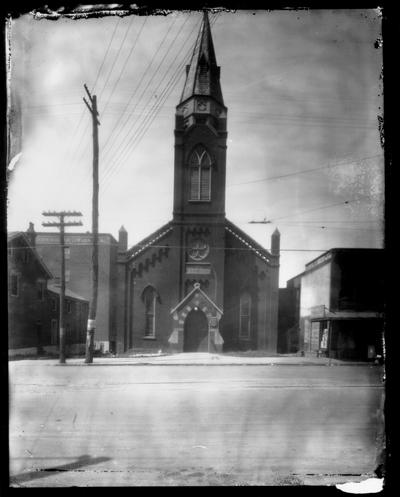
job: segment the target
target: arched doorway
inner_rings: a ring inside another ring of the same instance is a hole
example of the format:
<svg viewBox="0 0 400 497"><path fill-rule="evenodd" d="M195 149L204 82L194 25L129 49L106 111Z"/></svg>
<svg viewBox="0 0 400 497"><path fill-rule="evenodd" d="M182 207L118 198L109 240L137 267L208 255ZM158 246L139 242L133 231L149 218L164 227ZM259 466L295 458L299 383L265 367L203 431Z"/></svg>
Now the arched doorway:
<svg viewBox="0 0 400 497"><path fill-rule="evenodd" d="M194 309L189 312L186 318L184 325L184 335L183 352L208 352L208 320L204 313L199 309Z"/></svg>

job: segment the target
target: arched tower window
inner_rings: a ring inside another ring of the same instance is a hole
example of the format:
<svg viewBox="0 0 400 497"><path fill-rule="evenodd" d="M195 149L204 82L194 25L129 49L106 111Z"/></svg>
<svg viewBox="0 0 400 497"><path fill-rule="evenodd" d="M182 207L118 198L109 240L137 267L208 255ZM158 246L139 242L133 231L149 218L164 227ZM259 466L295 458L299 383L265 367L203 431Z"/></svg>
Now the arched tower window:
<svg viewBox="0 0 400 497"><path fill-rule="evenodd" d="M142 296L145 308L145 323L144 336L152 338L155 337L155 321L156 309L157 293L154 287L148 285L144 290Z"/></svg>
<svg viewBox="0 0 400 497"><path fill-rule="evenodd" d="M251 297L249 293L246 292L241 295L240 300L240 316L239 333L239 337L246 339L250 338L251 309Z"/></svg>
<svg viewBox="0 0 400 497"><path fill-rule="evenodd" d="M198 146L193 151L189 159L190 181L190 185L189 200L194 201L211 201L211 164L212 166L211 157L204 147Z"/></svg>

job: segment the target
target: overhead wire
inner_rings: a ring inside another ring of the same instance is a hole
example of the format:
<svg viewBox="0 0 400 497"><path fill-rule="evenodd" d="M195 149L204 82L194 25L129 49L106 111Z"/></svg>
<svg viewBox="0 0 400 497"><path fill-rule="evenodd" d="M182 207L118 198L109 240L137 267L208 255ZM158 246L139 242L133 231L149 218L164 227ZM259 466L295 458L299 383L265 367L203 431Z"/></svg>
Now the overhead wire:
<svg viewBox="0 0 400 497"><path fill-rule="evenodd" d="M142 32L148 18L149 17L145 16L144 21L141 26L131 47L124 61L122 68L121 68L117 78L115 81L111 91L105 105L101 111L104 113L107 109L111 99L118 85L125 70L129 60L137 44L137 42ZM87 170L88 175L90 176L90 172L91 171Z"/></svg>
<svg viewBox="0 0 400 497"><path fill-rule="evenodd" d="M128 109L142 82L146 76L165 41L171 30L176 21L176 17L168 28L163 38L154 53L151 60L147 66L135 88L126 104L124 104L124 110L117 121L116 125L113 127L112 131L107 138L102 148L103 148L102 153L105 154L107 153L107 146L114 134L118 128L124 115L128 113ZM124 127L129 119L129 114L116 135L115 141L121 133ZM140 97L138 101L134 107L131 112L133 113L141 99Z"/></svg>
<svg viewBox="0 0 400 497"><path fill-rule="evenodd" d="M247 184L251 184L261 182L268 181L290 177L298 175L317 171L326 170L332 168L350 164L357 163L371 159L382 157L382 154L378 154L370 156L354 159L354 160L330 164L329 164L315 168L313 168L297 171L280 175L263 178L241 182L229 184L228 183L227 187L238 186Z"/></svg>
<svg viewBox="0 0 400 497"><path fill-rule="evenodd" d="M307 210L302 211L292 214L278 217L272 218L267 222L269 223L275 223L279 220L297 216L297 215L301 215L307 213L338 206L351 204L352 203L372 197L372 195L364 195L352 200L347 200L327 205L324 205ZM260 222L260 224L264 224L262 223Z"/></svg>
<svg viewBox="0 0 400 497"><path fill-rule="evenodd" d="M92 93L97 83L106 60L110 50L112 44L120 21L119 17L115 25L111 37L109 41L104 55L101 64L99 68L94 82L91 88ZM70 147L83 121L85 113L85 108L80 113L80 118L77 125L75 126L74 130L70 136L66 146L66 153L70 154L70 160L73 161L75 151L71 153ZM81 139L83 139L83 135L82 133ZM67 103L63 105L68 105Z"/></svg>
<svg viewBox="0 0 400 497"><path fill-rule="evenodd" d="M126 40L129 32L132 27L135 16L132 17L126 29L122 40L120 44L116 55L113 60L111 67L108 72L105 83L102 85L102 89L98 95L98 99L100 99L104 92L106 88L114 69ZM86 125L85 129L81 136L81 140L79 142L76 148L77 152L79 150L80 146L84 139L89 126L89 121ZM79 163L83 158L83 157L87 152L88 146L89 148L89 143L87 143L84 149L78 157L73 158Z"/></svg>
<svg viewBox="0 0 400 497"><path fill-rule="evenodd" d="M94 82L91 86L91 92L94 92L94 90L98 81L108 55L115 37L121 18L118 18L117 22L116 22L110 39L105 53L98 71ZM85 114L85 109L83 109L81 113L81 117L77 125L73 134L72 135L72 139L73 139L82 121Z"/></svg>
<svg viewBox="0 0 400 497"><path fill-rule="evenodd" d="M132 141L132 137L129 136L136 126L142 126L148 116L149 112L143 118L142 122L140 122L143 112L142 111L136 119L132 121L130 126L119 146L120 148L123 143L126 145L119 149L118 153L108 165L103 174L103 186L107 180L107 176L109 176L115 168L116 163L118 166L118 161L123 155ZM188 16L178 32L170 44L164 56L158 65L151 79L147 83L140 96L139 101L142 99L146 91L157 74L161 65L170 51L177 38L182 31L184 26L190 17ZM150 94L149 97L143 107L143 111L148 108L148 104L153 98L154 93L158 90L173 64L179 54L179 51L174 60L169 65L167 69L164 73L157 86ZM157 98L160 100L162 94Z"/></svg>
<svg viewBox="0 0 400 497"><path fill-rule="evenodd" d="M157 114L172 91L177 82L182 75L181 72L186 63L187 57L190 53L193 53L193 49L198 40L199 34L198 34L195 42L186 53L181 62L177 67L166 85L161 92L157 100L149 110L144 118L143 122L141 124L141 129L136 131L129 143L126 144L119 156L123 158L135 148L140 140L148 130ZM115 175L115 170L122 161L119 157L119 162L115 161L112 169ZM179 55L179 52L169 66L173 67L173 64ZM215 23L216 16L210 23L211 24ZM191 35L190 33L185 42L187 42ZM104 192L108 189L106 184ZM160 84L159 84L155 91L157 91ZM167 70L164 77L168 74Z"/></svg>
<svg viewBox="0 0 400 497"><path fill-rule="evenodd" d="M146 244L136 243L132 245L130 251L133 247L138 248L155 248L184 249L188 247L184 245L154 244ZM237 247L215 246L211 245L210 249L214 250L233 251L252 251L256 250L261 251L268 251L270 249L254 247L256 248L248 247ZM330 250L330 248L322 249L288 248L290 249L280 248L280 252L324 252ZM41 244L39 243L35 245L39 247L45 247L52 246L61 247L60 243L45 243ZM70 246L92 246L92 242L82 243L76 243L68 242ZM26 250L26 247L12 247L13 250ZM50 232L45 234L51 235L57 232ZM68 234L66 232L66 237ZM260 244L257 242L258 246Z"/></svg>

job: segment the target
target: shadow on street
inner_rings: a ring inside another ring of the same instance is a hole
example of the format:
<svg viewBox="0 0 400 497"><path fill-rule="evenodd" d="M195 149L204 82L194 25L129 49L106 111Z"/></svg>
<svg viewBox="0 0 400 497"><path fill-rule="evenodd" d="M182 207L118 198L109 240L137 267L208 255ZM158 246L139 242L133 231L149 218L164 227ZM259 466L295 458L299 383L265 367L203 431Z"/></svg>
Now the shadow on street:
<svg viewBox="0 0 400 497"><path fill-rule="evenodd" d="M10 484L19 484L33 480L41 478L45 478L56 472L81 471L84 471L84 467L95 464L107 461L111 459L107 457L96 457L94 458L86 454L81 456L74 462L58 466L46 468L39 468L33 471L28 472L17 475L10 476Z"/></svg>

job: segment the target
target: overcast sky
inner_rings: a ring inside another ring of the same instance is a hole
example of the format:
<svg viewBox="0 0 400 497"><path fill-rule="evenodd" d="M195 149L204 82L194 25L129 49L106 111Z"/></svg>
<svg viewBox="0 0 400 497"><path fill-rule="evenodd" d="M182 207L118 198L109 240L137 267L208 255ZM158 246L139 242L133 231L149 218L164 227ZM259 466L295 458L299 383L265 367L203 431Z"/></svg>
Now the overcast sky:
<svg viewBox="0 0 400 497"><path fill-rule="evenodd" d="M381 147L377 116L382 113L382 90L380 76L382 65L381 22L378 10L349 10L266 11L210 14L216 57L221 69L221 84L228 115L227 183L226 212L228 218L264 246L270 248L270 235L277 226L281 233L281 257L280 286L304 269L304 264L332 247L383 247L383 151ZM100 117L100 231L118 237L118 230L123 224L129 233L129 245L136 243L172 218L173 191L174 113L184 84L184 70L200 26L202 13L194 12L172 12L166 16L131 16L73 20L64 18L54 21L23 16L12 21L10 31L12 100L22 120L22 154L10 175L8 206L8 230L25 230L31 220L37 231L44 231L42 210L77 210L82 212L84 226L73 231L91 231L91 192L92 144L90 115L82 100L85 82L97 97ZM266 224L248 224L264 219L272 222Z"/></svg>

